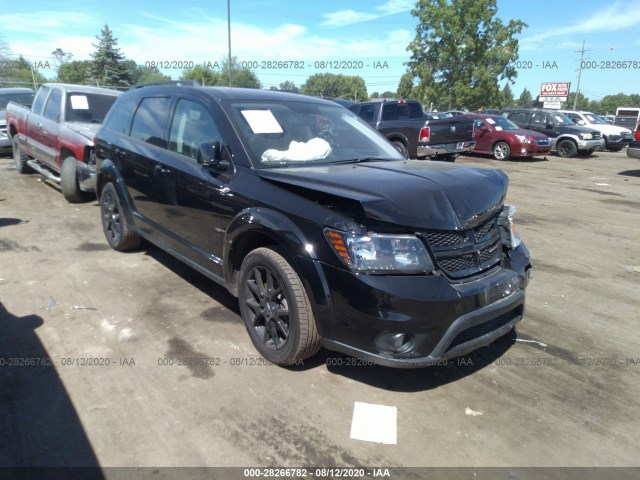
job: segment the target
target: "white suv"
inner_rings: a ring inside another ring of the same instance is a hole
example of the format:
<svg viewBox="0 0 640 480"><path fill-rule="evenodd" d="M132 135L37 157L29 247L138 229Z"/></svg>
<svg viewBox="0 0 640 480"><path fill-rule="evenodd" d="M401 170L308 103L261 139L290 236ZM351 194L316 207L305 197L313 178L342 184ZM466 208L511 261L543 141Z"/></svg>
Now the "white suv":
<svg viewBox="0 0 640 480"><path fill-rule="evenodd" d="M559 110L569 117L576 124L592 128L601 132L605 141L605 148L611 151L618 151L627 146L632 140L632 133L629 129L608 124L603 118L591 112L583 111Z"/></svg>

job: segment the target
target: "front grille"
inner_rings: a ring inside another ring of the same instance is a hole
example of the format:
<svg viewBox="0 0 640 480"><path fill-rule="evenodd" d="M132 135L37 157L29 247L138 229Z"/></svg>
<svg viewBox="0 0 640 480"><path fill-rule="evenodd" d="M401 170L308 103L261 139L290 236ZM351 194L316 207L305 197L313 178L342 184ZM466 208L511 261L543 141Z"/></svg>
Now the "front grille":
<svg viewBox="0 0 640 480"><path fill-rule="evenodd" d="M622 137L625 139L631 139L632 135L631 136L631 132L622 132Z"/></svg>
<svg viewBox="0 0 640 480"><path fill-rule="evenodd" d="M448 348L449 351L458 346L476 339L482 336L490 333L506 325L522 314L521 306L515 309L485 322L474 326L462 331L452 341Z"/></svg>
<svg viewBox="0 0 640 480"><path fill-rule="evenodd" d="M592 139L597 140L601 139L602 137L601 133L597 132L593 132L592 135Z"/></svg>
<svg viewBox="0 0 640 480"><path fill-rule="evenodd" d="M536 140L537 145L540 146L545 146L545 147L550 145L550 141L547 137L547 139L544 139Z"/></svg>
<svg viewBox="0 0 640 480"><path fill-rule="evenodd" d="M494 267L501 262L502 252L498 222L498 216L496 215L474 227L458 231L434 231L420 232L420 236L432 252L437 266L452 278L459 279L471 277Z"/></svg>

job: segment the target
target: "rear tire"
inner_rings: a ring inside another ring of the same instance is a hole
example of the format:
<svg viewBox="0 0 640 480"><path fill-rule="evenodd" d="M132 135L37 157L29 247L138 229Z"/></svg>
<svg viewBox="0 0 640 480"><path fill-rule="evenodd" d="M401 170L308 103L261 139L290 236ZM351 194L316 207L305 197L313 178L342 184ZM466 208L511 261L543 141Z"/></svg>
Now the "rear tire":
<svg viewBox="0 0 640 480"><path fill-rule="evenodd" d="M107 183L103 189L100 198L101 215L103 230L107 241L112 248L118 251L126 251L137 247L141 241L141 237L130 229L126 222L126 217L115 188L112 183Z"/></svg>
<svg viewBox="0 0 640 480"><path fill-rule="evenodd" d="M13 137L12 145L13 151L13 156L17 172L23 174L29 173L33 170L27 165L28 155L22 149L19 142L17 132Z"/></svg>
<svg viewBox="0 0 640 480"><path fill-rule="evenodd" d="M560 141L557 146L557 155L563 158L568 158L575 157L577 153L577 145L573 141L564 139Z"/></svg>
<svg viewBox="0 0 640 480"><path fill-rule="evenodd" d="M405 158L408 158L408 152L407 148L403 142L397 140L392 142L393 144L400 152Z"/></svg>
<svg viewBox="0 0 640 480"><path fill-rule="evenodd" d="M243 260L239 275L238 297L241 315L253 344L260 354L272 363L284 366L291 365L314 355L321 347L312 309L302 281L291 265L277 249L260 247L250 252Z"/></svg>
<svg viewBox="0 0 640 480"><path fill-rule="evenodd" d="M446 155L445 155L443 160L446 162L451 162L451 163L455 162L458 155L454 154L448 154Z"/></svg>
<svg viewBox="0 0 640 480"><path fill-rule="evenodd" d="M77 171L77 161L75 157L68 157L62 162L61 169L61 190L66 200L70 203L78 203L83 201L85 197L79 186Z"/></svg>
<svg viewBox="0 0 640 480"><path fill-rule="evenodd" d="M511 159L511 151L509 145L505 142L500 141L495 144L492 149L494 158L497 160L505 161Z"/></svg>

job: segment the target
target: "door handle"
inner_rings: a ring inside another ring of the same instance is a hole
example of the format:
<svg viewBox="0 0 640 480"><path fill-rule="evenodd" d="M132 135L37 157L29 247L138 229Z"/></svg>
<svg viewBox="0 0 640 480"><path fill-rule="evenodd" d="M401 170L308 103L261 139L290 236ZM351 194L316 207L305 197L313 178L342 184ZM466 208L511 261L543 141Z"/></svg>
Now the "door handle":
<svg viewBox="0 0 640 480"><path fill-rule="evenodd" d="M41 123L37 123L36 126L36 127L39 131L40 129L41 131L42 125Z"/></svg>
<svg viewBox="0 0 640 480"><path fill-rule="evenodd" d="M162 166L163 165L155 165L154 170L155 174L160 176L165 177L171 174L171 170Z"/></svg>

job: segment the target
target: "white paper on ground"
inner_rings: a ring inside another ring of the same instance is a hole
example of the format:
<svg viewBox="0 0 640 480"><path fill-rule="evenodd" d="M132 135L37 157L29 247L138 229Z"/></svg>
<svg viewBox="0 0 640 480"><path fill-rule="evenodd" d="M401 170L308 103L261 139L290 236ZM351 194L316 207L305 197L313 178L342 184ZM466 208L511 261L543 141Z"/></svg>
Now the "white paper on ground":
<svg viewBox="0 0 640 480"><path fill-rule="evenodd" d="M354 439L386 444L397 444L397 407L372 404L361 402L355 402L352 420L350 437Z"/></svg>

